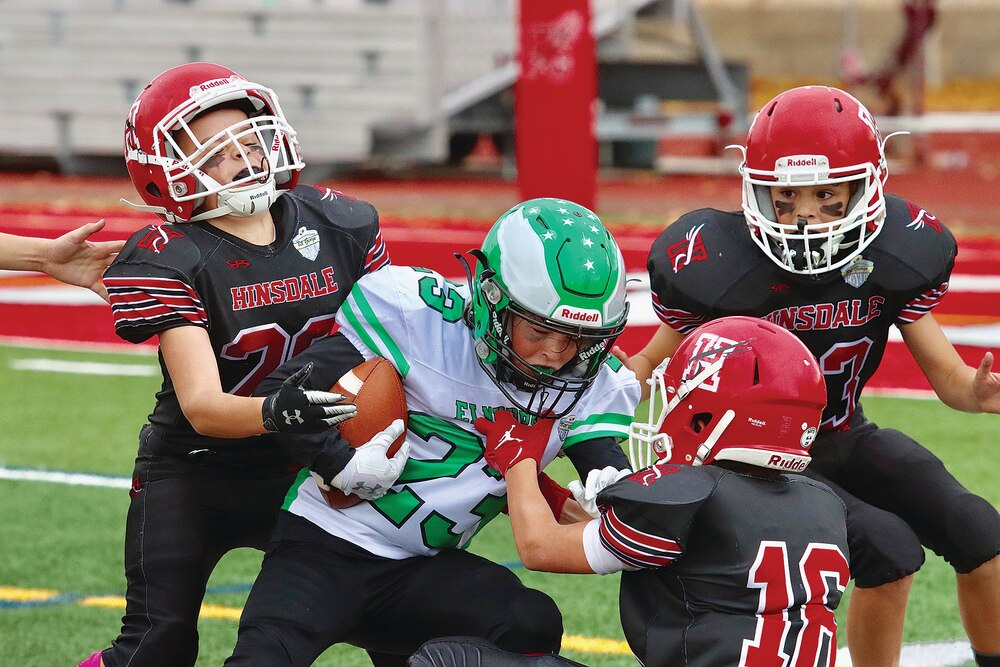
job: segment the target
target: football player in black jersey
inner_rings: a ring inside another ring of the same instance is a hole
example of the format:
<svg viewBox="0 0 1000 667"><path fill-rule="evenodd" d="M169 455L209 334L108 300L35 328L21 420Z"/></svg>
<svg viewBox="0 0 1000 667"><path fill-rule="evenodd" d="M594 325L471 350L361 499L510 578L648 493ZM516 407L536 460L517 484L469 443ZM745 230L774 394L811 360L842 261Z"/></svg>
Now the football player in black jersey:
<svg viewBox="0 0 1000 667"><path fill-rule="evenodd" d="M101 275L123 246L125 241L88 241L89 237L104 228L104 220L83 225L55 239L36 238L0 233L0 270L41 271L65 283L90 289L108 302L108 294L101 280Z"/></svg>
<svg viewBox="0 0 1000 667"><path fill-rule="evenodd" d="M126 531L127 606L121 633L109 648L84 660L83 666L194 665L198 650L197 620L209 575L224 553L241 546L263 549L296 469L327 456L338 456L338 470L358 459L349 447L330 452L281 449L270 432L319 431L352 416L355 406L337 404L343 396L302 388L310 369L304 368L267 397L250 396L259 382L283 362L331 333L336 312L358 278L389 263L373 206L325 188L296 184L302 164L296 139L272 91L216 64L192 63L166 70L139 93L124 128L128 173L146 205L134 207L157 214L165 223L136 231L105 275L119 337L137 343L158 335L163 382L149 420L140 433Z"/></svg>
<svg viewBox="0 0 1000 667"><path fill-rule="evenodd" d="M595 520L560 526L548 511L537 482L537 440L552 423L491 430L487 443L486 460L507 479L510 520L518 553L527 569L556 572L605 574L621 571L620 618L630 648L645 666L730 667L736 665L783 664L791 655L795 665L832 665L836 650L836 608L849 580L846 508L829 487L799 474L807 466L825 402L825 386L816 359L800 341L779 326L752 317L726 317L696 328L669 361L652 372L656 392L647 423L632 423L630 444L635 472L601 490L592 478L604 472L591 472L584 501ZM458 665L436 658L442 651L425 646L415 665ZM521 664L487 656L484 665ZM461 642L451 642L456 654L461 654Z"/></svg>
<svg viewBox="0 0 1000 667"><path fill-rule="evenodd" d="M980 665L1000 665L1000 517L992 505L967 491L932 453L901 432L877 426L865 418L859 401L862 389L880 364L892 324L897 326L913 356L943 403L966 412L1000 412L1000 374L991 371L994 354L986 352L978 369L966 366L930 312L947 291L957 249L953 236L931 212L881 189L887 177L884 143L869 112L853 96L833 88L810 86L785 91L766 104L752 123L743 155L743 213L701 209L684 215L661 234L651 248L648 264L655 310L664 323L643 350L626 362L642 379L699 324L728 315L752 315L778 324L798 336L818 359L827 384L828 402L808 473L827 482L848 505L854 585L848 610L847 637L854 665L890 665L899 661L905 611L912 575L922 566L925 545L955 567L962 621Z"/></svg>

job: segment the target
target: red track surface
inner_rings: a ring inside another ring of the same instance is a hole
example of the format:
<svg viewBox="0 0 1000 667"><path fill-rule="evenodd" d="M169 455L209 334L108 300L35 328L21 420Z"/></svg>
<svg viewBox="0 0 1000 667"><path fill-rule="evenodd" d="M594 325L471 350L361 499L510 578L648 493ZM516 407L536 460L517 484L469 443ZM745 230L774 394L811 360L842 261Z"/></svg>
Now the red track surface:
<svg viewBox="0 0 1000 667"><path fill-rule="evenodd" d="M73 341L82 343L121 344L114 332L110 311L104 305L43 305L35 303L0 303L0 336L26 338L41 341ZM396 264L432 267L450 276L458 276L461 270L451 253L477 247L485 232L485 225L475 222L463 224L453 221L431 227L387 223L382 230ZM952 291L935 312L942 324L1000 323L1000 297L994 293ZM873 388L929 390L929 386L903 345L891 342L881 369L868 386ZM966 275L993 275L1000 264L1000 240L985 238L966 238L961 240L962 247L955 273ZM632 228L617 233L629 271L642 271L649 246L657 231L653 229ZM639 350L654 330L654 326L631 326L620 339L621 346L631 353ZM53 286L54 282L44 277L16 276L0 278L0 288ZM46 231L51 235L82 220L76 214L54 215L41 215L50 227ZM968 363L976 365L985 350L977 347L959 346L959 350ZM8 209L0 212L6 222L24 222L20 215ZM138 218L117 221L134 229L142 224ZM24 225L3 224L0 230L23 229Z"/></svg>
<svg viewBox="0 0 1000 667"><path fill-rule="evenodd" d="M462 273L451 253L476 247L497 215L519 199L515 183L494 178L438 180L413 178L405 180L361 180L334 182L330 186L374 203L380 211L383 229L394 263L427 266L454 277ZM928 162L922 167L895 166L889 188L933 212L960 235L960 252L955 273L965 276L1000 276L1000 134L948 134L929 138ZM0 231L53 237L74 226L102 217L109 223L99 238L122 238L154 220L151 216L135 213L118 203L119 197L136 198L130 182L122 178L63 177L46 174L0 174ZM738 209L740 184L735 176L664 176L640 174L603 180L599 184L598 209L617 237L630 271L643 271L649 245L659 231L686 210L707 206L725 209ZM0 336L117 344L108 308L98 305L57 306L22 303L0 303ZM1000 295L994 292L956 290L955 286L935 313L944 325L1000 323ZM890 344L882 367L869 386L911 389L930 389L902 344ZM632 326L619 341L628 352L637 352L654 329L650 326ZM45 278L0 277L0 289L28 284L51 285ZM970 364L978 364L983 347L959 347L959 351Z"/></svg>

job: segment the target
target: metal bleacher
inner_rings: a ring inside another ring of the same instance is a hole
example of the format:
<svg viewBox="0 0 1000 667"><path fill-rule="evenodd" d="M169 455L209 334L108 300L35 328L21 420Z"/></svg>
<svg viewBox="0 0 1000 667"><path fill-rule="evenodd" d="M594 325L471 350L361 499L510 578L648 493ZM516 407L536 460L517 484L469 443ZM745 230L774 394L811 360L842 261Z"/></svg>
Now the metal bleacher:
<svg viewBox="0 0 1000 667"><path fill-rule="evenodd" d="M5 155L52 158L68 173L90 170L98 159L120 158L123 121L136 95L153 76L179 63L202 60L220 63L275 89L287 116L297 130L307 163L314 165L360 164L378 155L433 162L446 159L456 117L515 81L516 0L0 0L0 117L0 166ZM655 0L593 0L594 29L600 38L617 30Z"/></svg>
<svg viewBox="0 0 1000 667"><path fill-rule="evenodd" d="M312 1L252 2L245 0L128 0L83 2L71 0L0 0L0 113L6 120L0 128L0 154L53 156L67 172L86 168L90 157L120 156L123 122L136 95L153 76L179 63L202 60L220 63L277 90L286 114L298 131L307 159L319 163L361 162L371 154L371 125L396 119L417 122L427 113L425 40L418 26L423 22L417 2Z"/></svg>

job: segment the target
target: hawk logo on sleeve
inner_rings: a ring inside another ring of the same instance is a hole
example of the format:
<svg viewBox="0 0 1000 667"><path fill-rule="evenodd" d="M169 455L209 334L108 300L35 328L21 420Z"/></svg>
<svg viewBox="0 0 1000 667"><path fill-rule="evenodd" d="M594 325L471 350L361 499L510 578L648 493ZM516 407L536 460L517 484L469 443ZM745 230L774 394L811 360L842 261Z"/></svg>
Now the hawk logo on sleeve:
<svg viewBox="0 0 1000 667"><path fill-rule="evenodd" d="M704 225L700 225L688 231L685 239L668 246L667 251L674 273L678 272L685 266L693 262L706 260L708 257L706 249L700 235L700 231Z"/></svg>
<svg viewBox="0 0 1000 667"><path fill-rule="evenodd" d="M910 212L912 221L907 226L907 228L918 230L926 226L931 228L937 232L942 234L942 229L940 221L933 215L925 210L907 202L907 206Z"/></svg>
<svg viewBox="0 0 1000 667"><path fill-rule="evenodd" d="M151 250L155 253L159 254L171 239L185 236L181 233L171 229L165 229L161 226L152 226L147 233L135 246Z"/></svg>

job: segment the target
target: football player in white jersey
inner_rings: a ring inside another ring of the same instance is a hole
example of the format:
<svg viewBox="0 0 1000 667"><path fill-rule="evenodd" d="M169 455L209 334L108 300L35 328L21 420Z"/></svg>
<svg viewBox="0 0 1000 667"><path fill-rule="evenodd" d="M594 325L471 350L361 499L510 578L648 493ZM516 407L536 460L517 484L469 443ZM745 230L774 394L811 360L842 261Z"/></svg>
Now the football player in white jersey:
<svg viewBox="0 0 1000 667"><path fill-rule="evenodd" d="M288 494L269 550L243 613L236 648L227 665L309 665L331 644L347 642L366 649L376 666L401 665L427 639L450 635L479 636L515 653L557 653L563 627L558 607L545 593L525 587L511 571L465 550L474 535L506 506L505 480L484 460L484 440L473 422L496 417L531 424L544 415L554 422L539 460L542 468L563 451L584 479L590 470L629 465L619 443L627 436L640 391L633 374L609 353L627 318L624 262L614 239L593 212L565 200L535 199L516 205L495 223L475 256L475 272L464 261L469 285L460 285L424 268L390 267L359 280L337 316L339 333L315 344L260 385L262 392L312 362L311 386L330 388L347 370L377 355L390 361L403 378L409 422L401 460L384 456L391 431L380 449L366 444L366 465L342 470L350 448L334 429L324 435L294 435L298 448L315 447L310 470L303 470ZM553 515L565 520L583 510L567 492L542 476ZM332 509L327 503L320 486L333 486L364 500L348 509Z"/></svg>

